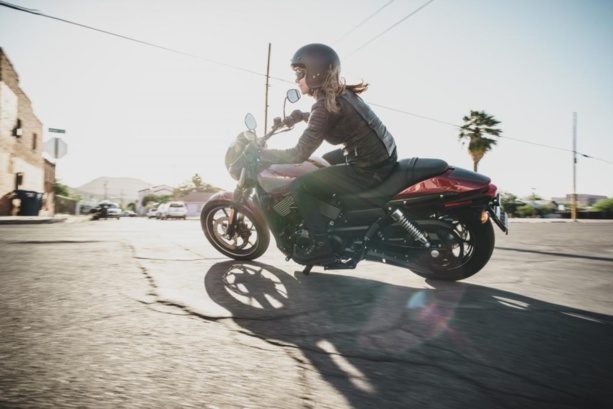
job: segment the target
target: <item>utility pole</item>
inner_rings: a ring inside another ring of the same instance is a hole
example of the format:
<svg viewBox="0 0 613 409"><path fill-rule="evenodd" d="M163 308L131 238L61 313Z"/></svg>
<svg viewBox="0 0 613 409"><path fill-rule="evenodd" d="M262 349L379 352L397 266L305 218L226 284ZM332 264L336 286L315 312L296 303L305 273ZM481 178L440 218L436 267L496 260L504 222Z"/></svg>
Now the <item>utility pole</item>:
<svg viewBox="0 0 613 409"><path fill-rule="evenodd" d="M575 111L573 114L573 190L571 198L571 217L573 221L577 221L577 204L576 181L577 153L577 114Z"/></svg>
<svg viewBox="0 0 613 409"><path fill-rule="evenodd" d="M266 83L265 104L264 129L264 133L267 133L268 131L267 123L268 119L268 106L269 86L269 82L270 74L269 76L270 69L271 47L271 43L269 43L268 48L268 57L266 75Z"/></svg>

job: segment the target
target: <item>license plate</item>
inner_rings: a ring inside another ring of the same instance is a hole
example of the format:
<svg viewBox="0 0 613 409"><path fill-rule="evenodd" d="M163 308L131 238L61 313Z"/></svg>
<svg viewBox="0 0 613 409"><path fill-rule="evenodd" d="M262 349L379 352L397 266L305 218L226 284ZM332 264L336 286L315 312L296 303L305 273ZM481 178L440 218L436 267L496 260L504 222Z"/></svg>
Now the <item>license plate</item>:
<svg viewBox="0 0 613 409"><path fill-rule="evenodd" d="M500 199L498 195L490 206L489 212L494 221L502 231L508 234L509 229L508 228L508 218L507 214L500 205Z"/></svg>

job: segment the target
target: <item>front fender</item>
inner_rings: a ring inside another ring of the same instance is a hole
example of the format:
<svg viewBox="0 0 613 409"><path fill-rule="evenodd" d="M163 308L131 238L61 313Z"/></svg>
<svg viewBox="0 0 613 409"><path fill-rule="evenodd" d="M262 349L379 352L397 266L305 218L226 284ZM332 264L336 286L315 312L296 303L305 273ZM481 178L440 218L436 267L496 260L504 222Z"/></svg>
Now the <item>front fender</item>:
<svg viewBox="0 0 613 409"><path fill-rule="evenodd" d="M205 207L210 203L212 202L227 201L231 201L235 198L233 192L226 191L222 191L216 193L210 197L208 201L206 202Z"/></svg>
<svg viewBox="0 0 613 409"><path fill-rule="evenodd" d="M201 222L210 208L222 204L226 205L230 207L234 201L234 193L229 191L223 191L215 194L209 198L202 210L201 215ZM265 219L251 197L245 199L239 204L238 209L240 211L244 209L254 216L256 220L266 226L268 225Z"/></svg>

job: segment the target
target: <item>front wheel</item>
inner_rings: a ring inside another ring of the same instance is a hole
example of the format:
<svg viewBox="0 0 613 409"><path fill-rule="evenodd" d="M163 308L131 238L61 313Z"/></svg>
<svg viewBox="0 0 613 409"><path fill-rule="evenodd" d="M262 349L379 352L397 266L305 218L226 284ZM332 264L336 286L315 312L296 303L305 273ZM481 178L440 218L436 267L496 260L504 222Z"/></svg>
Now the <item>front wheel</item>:
<svg viewBox="0 0 613 409"><path fill-rule="evenodd" d="M455 281L467 278L479 272L489 261L495 245L495 234L490 220L484 223L474 217L463 217L443 224L439 223L425 223L419 226L424 230L433 245L424 255L417 260L411 270L422 277L438 280Z"/></svg>
<svg viewBox="0 0 613 409"><path fill-rule="evenodd" d="M201 225L204 233L209 242L221 253L228 257L238 260L254 260L264 254L268 247L270 239L270 235L267 226L263 223L247 208L241 208L237 210L236 221L236 230L234 236L229 238L226 234L228 229L230 218L231 210L231 202L227 201L220 201L206 204L201 213Z"/></svg>

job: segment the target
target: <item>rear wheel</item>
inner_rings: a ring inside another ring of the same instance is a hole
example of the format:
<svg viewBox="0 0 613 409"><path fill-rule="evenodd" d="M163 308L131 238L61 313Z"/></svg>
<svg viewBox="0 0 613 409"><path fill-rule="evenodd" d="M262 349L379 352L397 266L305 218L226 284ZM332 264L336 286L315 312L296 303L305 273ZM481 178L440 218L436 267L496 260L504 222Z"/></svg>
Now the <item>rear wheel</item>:
<svg viewBox="0 0 613 409"><path fill-rule="evenodd" d="M426 233L432 244L431 248L424 252L423 256L416 260L414 264L410 269L420 276L431 279L451 281L455 281L467 278L479 272L488 262L494 249L495 235L490 221L483 223L475 217L463 217L451 221L427 223L420 224L421 229Z"/></svg>
<svg viewBox="0 0 613 409"><path fill-rule="evenodd" d="M260 221L249 209L241 208L237 215L237 228L233 237L227 237L226 234L229 224L231 209L231 202L217 202L213 203L208 203L203 209L201 213L201 225L204 233L209 242L221 253L231 258L238 260L252 260L257 258L264 254L268 247L270 239L269 232L267 226Z"/></svg>

